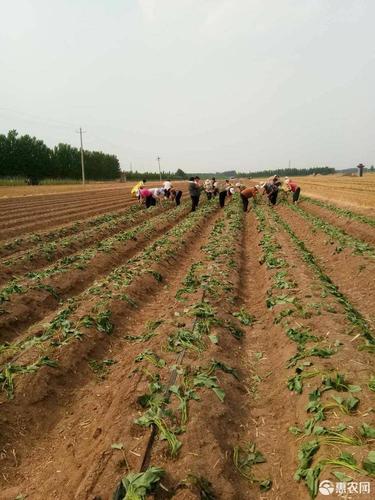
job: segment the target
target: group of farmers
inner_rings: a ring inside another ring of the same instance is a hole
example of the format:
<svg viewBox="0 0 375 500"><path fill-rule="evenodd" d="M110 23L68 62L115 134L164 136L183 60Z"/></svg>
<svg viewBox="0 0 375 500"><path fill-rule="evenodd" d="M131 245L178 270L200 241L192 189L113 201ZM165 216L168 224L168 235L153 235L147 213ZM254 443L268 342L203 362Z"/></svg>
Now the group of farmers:
<svg viewBox="0 0 375 500"><path fill-rule="evenodd" d="M188 189L192 204L191 212L194 212L199 204L200 196L203 191L206 195L208 200L218 197L220 207L224 208L226 199L230 199L237 190L240 194L244 211L248 210L249 201L251 198L255 199L258 194L266 195L271 206L276 204L280 188L284 191L292 193L292 198L294 205L298 202L300 194L300 187L286 176L283 184L279 176L275 175L262 184L258 184L252 187L248 187L238 182L234 184L229 180L221 181L214 178L210 179L205 179L203 183L199 176L190 177L188 184ZM170 180L165 181L162 187L150 188L146 187L146 180L144 179L134 186L131 191L132 195L137 197L140 202L145 203L146 208L156 205L157 201L166 200L174 201L178 207L183 191L174 187Z"/></svg>

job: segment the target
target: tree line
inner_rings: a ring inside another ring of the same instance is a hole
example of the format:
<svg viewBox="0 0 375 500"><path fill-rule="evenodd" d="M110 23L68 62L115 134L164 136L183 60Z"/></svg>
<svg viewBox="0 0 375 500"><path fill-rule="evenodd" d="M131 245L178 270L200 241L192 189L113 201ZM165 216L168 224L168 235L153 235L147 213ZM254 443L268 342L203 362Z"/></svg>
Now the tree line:
<svg viewBox="0 0 375 500"><path fill-rule="evenodd" d="M81 179L81 159L80 150L68 144L60 143L51 150L42 140L26 135L18 135L17 130L10 130L7 135L0 134L0 177L23 177L41 180L45 178L68 179ZM119 161L116 156L97 151L84 150L85 177L89 180L111 180L119 178L121 173Z"/></svg>
<svg viewBox="0 0 375 500"><path fill-rule="evenodd" d="M314 175L318 174L323 175L335 174L336 171L335 168L329 167L314 167L310 168L290 168L267 170L259 171L255 172L241 173L237 173L237 177L244 177L263 178L273 176L273 175L293 177L298 176L303 176Z"/></svg>

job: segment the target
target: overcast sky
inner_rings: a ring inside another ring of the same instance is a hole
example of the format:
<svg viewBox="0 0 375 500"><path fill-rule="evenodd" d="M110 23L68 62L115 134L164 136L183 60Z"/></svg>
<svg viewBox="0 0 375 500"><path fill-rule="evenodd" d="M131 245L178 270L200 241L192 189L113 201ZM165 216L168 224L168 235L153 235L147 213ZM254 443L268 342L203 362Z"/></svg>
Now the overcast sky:
<svg viewBox="0 0 375 500"><path fill-rule="evenodd" d="M375 0L26 0L2 1L0 23L0 134L12 129L42 138L50 147L62 141L79 146L77 131L81 124L86 131L84 138L85 147L117 154L123 169L129 169L130 161L137 170L156 170L158 154L164 169L209 172L227 169L244 171L287 167L289 159L295 167L325 166L350 167L362 162L368 165L375 164L375 31Z"/></svg>

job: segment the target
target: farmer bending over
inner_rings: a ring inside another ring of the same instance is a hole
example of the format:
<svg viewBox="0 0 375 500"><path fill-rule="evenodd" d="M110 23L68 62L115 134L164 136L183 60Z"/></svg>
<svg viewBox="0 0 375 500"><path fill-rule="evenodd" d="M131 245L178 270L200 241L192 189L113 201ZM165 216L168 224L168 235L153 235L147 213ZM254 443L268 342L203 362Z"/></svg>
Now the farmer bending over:
<svg viewBox="0 0 375 500"><path fill-rule="evenodd" d="M299 198L301 189L300 188L297 184L287 177L285 177L285 180L286 186L288 190L289 191L293 193L293 203L296 204L298 203Z"/></svg>
<svg viewBox="0 0 375 500"><path fill-rule="evenodd" d="M238 187L240 191L240 196L243 204L243 208L244 212L248 212L249 199L252 198L255 200L255 198L258 192L258 188L257 186L251 187L244 187L239 183L235 185Z"/></svg>

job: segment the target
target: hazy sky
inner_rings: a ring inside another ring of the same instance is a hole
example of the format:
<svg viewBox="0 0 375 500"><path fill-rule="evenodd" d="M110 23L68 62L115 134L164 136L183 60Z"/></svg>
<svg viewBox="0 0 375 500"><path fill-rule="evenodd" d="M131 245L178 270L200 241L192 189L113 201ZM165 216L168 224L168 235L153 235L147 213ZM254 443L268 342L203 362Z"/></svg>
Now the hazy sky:
<svg viewBox="0 0 375 500"><path fill-rule="evenodd" d="M362 162L368 165L375 164L375 0L22 0L2 1L0 23L0 134L12 129L42 138L50 146L63 142L79 145L79 137L76 131L80 125L87 131L84 137L85 147L117 154L123 169L128 169L130 162L139 170L155 170L157 154L165 170L210 171L233 169L244 171L287 167L289 159L297 167L321 166L348 167Z"/></svg>

